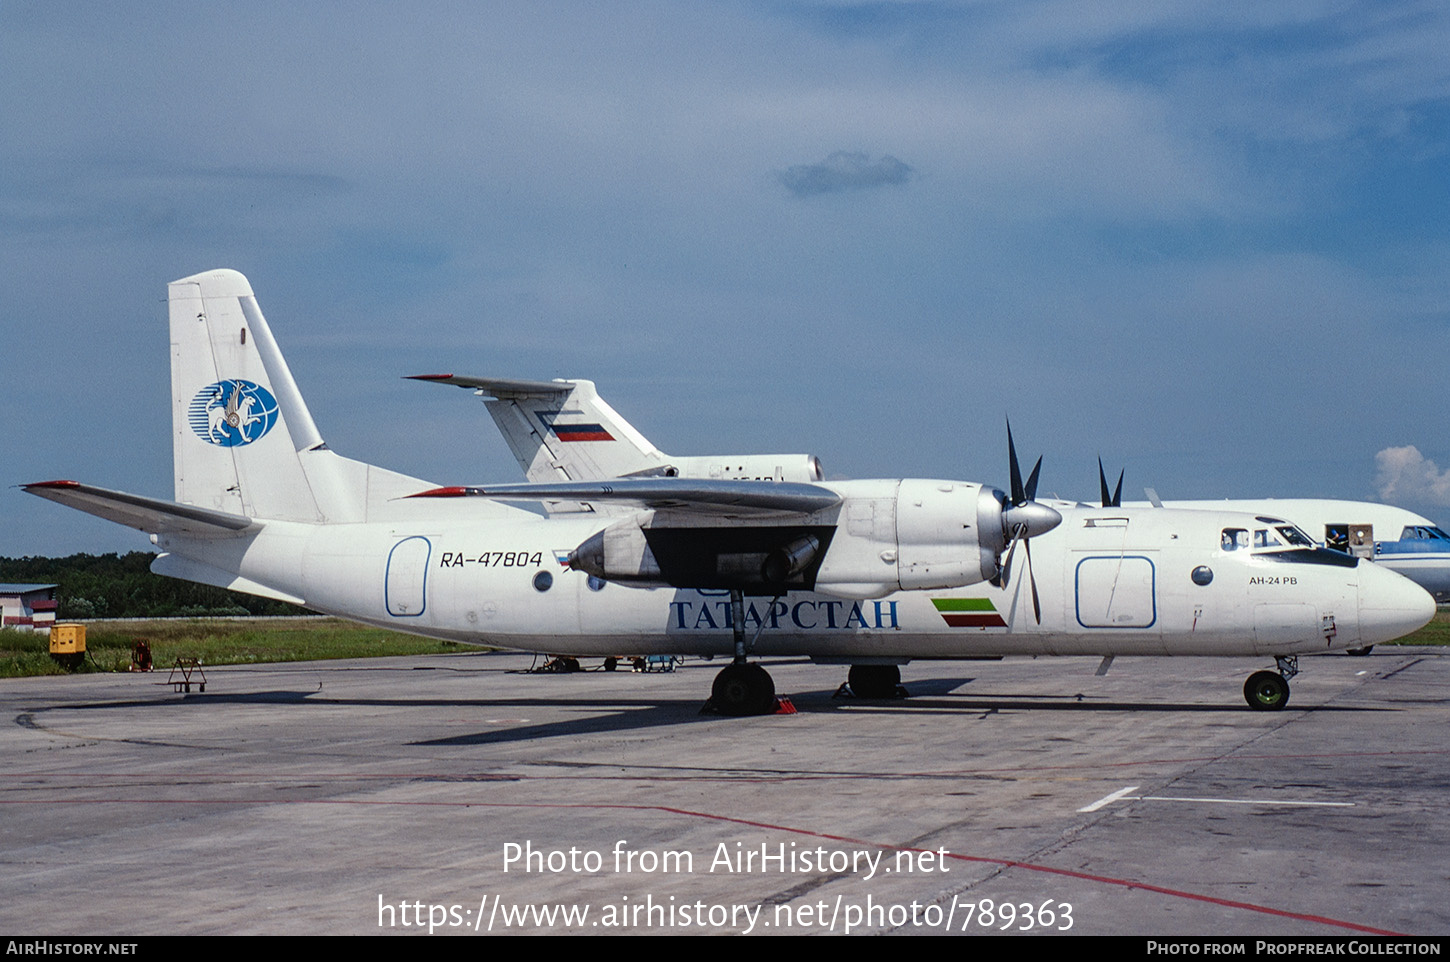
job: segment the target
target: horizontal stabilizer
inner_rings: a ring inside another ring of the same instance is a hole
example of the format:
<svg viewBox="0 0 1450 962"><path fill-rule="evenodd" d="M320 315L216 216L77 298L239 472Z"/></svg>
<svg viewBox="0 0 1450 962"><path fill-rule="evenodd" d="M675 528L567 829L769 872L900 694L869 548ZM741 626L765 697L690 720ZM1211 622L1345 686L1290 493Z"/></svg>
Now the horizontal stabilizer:
<svg viewBox="0 0 1450 962"><path fill-rule="evenodd" d="M208 585L302 606L306 605L304 599L293 594L280 591L229 571L168 552L158 555L149 567L155 574Z"/></svg>
<svg viewBox="0 0 1450 962"><path fill-rule="evenodd" d="M603 502L627 503L653 509L675 509L716 514L767 513L810 514L836 506L842 501L840 495L827 488L806 483L668 478L614 479L607 482L578 482L445 487L422 492L411 497L458 497L477 496L505 500Z"/></svg>
<svg viewBox="0 0 1450 962"><path fill-rule="evenodd" d="M147 532L161 534L179 533L214 537L223 534L239 534L257 526L251 519L240 515L115 491L68 480L58 480L22 485L27 492L114 522Z"/></svg>
<svg viewBox="0 0 1450 962"><path fill-rule="evenodd" d="M495 398L506 399L525 397L550 397L568 395L575 387L572 381L539 381L516 379L475 377L449 374L407 376L408 378L432 383L451 384L459 387L475 389Z"/></svg>

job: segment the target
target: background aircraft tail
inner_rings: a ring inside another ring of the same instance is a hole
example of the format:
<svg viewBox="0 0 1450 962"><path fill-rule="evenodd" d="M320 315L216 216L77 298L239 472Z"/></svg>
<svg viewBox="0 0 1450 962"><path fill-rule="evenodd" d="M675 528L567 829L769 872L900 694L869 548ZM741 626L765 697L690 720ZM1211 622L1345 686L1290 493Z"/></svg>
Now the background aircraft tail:
<svg viewBox="0 0 1450 962"><path fill-rule="evenodd" d="M414 379L469 388L489 399L484 403L529 481L540 483L658 474L669 477L669 460L598 395L594 383L587 380L534 381L450 375L414 375Z"/></svg>
<svg viewBox="0 0 1450 962"><path fill-rule="evenodd" d="M417 380L469 388L485 399L485 405L529 481L539 483L649 477L816 482L824 477L819 459L808 454L673 456L664 454L600 397L593 382L584 379L537 381L442 374L413 376ZM545 502L550 513L583 509L582 505L570 502ZM592 511L627 510L606 502L591 504Z"/></svg>

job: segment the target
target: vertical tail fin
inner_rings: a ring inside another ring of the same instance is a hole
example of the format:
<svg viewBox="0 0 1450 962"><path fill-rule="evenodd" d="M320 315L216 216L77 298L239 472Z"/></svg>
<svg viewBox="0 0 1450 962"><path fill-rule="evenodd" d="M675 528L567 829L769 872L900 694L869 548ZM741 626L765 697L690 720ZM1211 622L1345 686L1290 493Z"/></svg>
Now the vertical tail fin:
<svg viewBox="0 0 1450 962"><path fill-rule="evenodd" d="M178 502L252 517L301 521L341 520L360 511L342 487L309 475L304 453L325 451L325 445L263 317L247 278L233 270L216 270L173 281L168 290L171 351L175 496Z"/></svg>
<svg viewBox="0 0 1450 962"><path fill-rule="evenodd" d="M414 379L471 388L486 398L485 405L529 481L538 483L574 480L590 480L669 471L668 459L599 396L593 382L586 380L529 381L449 375L414 375Z"/></svg>

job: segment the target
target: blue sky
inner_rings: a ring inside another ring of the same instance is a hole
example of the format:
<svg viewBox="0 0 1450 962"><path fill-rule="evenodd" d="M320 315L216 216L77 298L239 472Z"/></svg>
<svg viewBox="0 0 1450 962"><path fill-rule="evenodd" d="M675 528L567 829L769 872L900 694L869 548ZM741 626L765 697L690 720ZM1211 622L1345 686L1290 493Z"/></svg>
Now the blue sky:
<svg viewBox="0 0 1450 962"><path fill-rule="evenodd" d="M593 379L620 412L671 454L811 451L834 477L950 477L1006 485L1004 416L1011 414L1020 449L1045 454L1042 491L1080 498L1096 493L1096 457L1166 497L1312 496L1383 499L1450 521L1450 445L1444 364L1450 340L1450 16L1439 3L774 3L5 3L0 6L0 446L0 555L144 548L144 536L25 495L11 485L61 476L159 497L171 494L165 282L214 267L246 272L328 443L342 453L443 483L515 480L518 471L481 407L466 395L401 380L420 372Z"/></svg>

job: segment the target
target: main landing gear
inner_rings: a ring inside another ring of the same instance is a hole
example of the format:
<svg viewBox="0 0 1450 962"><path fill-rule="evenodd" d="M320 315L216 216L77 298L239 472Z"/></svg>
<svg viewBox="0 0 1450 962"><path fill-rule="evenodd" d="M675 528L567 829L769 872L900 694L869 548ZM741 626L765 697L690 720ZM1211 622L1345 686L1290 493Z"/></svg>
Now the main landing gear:
<svg viewBox="0 0 1450 962"><path fill-rule="evenodd" d="M776 701L773 680L767 671L758 664L737 663L727 666L719 672L714 681L709 705L722 714L732 716L741 716L769 714L775 711Z"/></svg>
<svg viewBox="0 0 1450 962"><path fill-rule="evenodd" d="M848 684L852 692L859 698L882 699L904 697L905 693L900 686L901 679L899 665L856 664L851 666L848 675Z"/></svg>
<svg viewBox="0 0 1450 962"><path fill-rule="evenodd" d="M743 591L732 589L730 593L734 648L733 663L720 671L713 684L711 697L705 708L725 715L738 717L773 713L777 706L773 679L761 665L747 663L746 658L764 627L764 618L748 646L745 636Z"/></svg>
<svg viewBox="0 0 1450 962"><path fill-rule="evenodd" d="M1287 705L1290 693L1288 680L1298 673L1297 656L1276 656L1278 672L1264 671L1255 672L1247 680L1244 687L1244 694L1249 707L1255 710L1281 710Z"/></svg>

